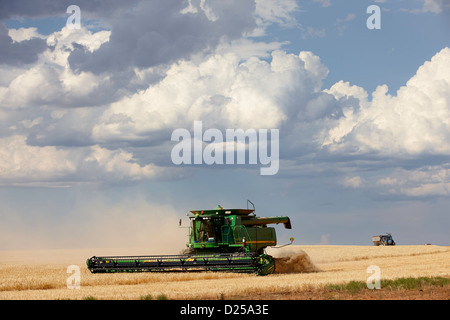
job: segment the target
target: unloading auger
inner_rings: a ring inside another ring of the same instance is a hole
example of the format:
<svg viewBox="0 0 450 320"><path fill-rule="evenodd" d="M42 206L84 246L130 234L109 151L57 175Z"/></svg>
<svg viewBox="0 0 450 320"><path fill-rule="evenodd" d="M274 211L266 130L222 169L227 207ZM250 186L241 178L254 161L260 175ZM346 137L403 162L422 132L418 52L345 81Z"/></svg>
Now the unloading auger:
<svg viewBox="0 0 450 320"><path fill-rule="evenodd" d="M277 242L275 228L266 226L270 224L276 224L283 223L286 229L291 229L291 223L289 217L284 216L272 217L257 217L252 209L225 209L220 206L213 210L194 210L187 214L190 220L189 237L186 253L178 255L117 256L90 257L87 261L87 267L93 273L136 272L151 272L164 271L174 272L211 271L255 273L259 275L267 275L273 273L275 269L275 262L272 256L265 253L265 248L276 246Z"/></svg>

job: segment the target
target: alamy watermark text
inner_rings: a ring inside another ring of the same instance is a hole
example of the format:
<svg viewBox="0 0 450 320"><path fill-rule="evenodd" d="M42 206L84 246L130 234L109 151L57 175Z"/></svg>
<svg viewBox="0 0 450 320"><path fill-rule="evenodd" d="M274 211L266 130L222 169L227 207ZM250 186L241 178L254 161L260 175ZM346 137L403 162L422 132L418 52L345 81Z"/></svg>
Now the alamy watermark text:
<svg viewBox="0 0 450 320"><path fill-rule="evenodd" d="M279 129L248 129L244 131L243 129L226 129L224 134L219 129L209 128L203 132L203 126L202 121L195 121L193 126L194 130L193 135L186 129L181 128L173 130L171 141L179 141L173 148L171 154L171 159L174 164L179 165L183 164L188 165L194 164L221 165L246 164L255 165L259 163L264 166L260 168L260 175L275 175L279 169Z"/></svg>

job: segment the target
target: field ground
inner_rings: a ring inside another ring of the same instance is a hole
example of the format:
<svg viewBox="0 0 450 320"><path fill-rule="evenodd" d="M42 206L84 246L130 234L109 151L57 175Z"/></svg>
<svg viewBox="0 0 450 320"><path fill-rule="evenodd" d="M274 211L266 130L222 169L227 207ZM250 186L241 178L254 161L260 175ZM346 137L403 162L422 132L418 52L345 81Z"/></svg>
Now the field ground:
<svg viewBox="0 0 450 320"><path fill-rule="evenodd" d="M84 299L88 298L112 300L136 300L148 298L157 299L162 296L168 299L242 299L246 300L259 299L263 300L316 299L322 300L335 299L386 299L450 300L450 286L447 282L444 286L428 285L412 288L393 288L382 287L378 290L363 289L355 291L331 289L330 285L346 284L353 281L365 283L373 273L367 271L369 266L379 267L381 281L392 279L430 277L450 278L450 247L429 245L383 247L365 246L289 246L282 249L272 249L267 252L277 257L277 273L263 277L250 274L220 273L173 273L91 274L86 267L85 260L94 255L117 255L150 254L139 249L95 250L6 251L0 252L0 300L25 300ZM67 272L70 265L80 266L80 289L68 289L67 280L72 274Z"/></svg>

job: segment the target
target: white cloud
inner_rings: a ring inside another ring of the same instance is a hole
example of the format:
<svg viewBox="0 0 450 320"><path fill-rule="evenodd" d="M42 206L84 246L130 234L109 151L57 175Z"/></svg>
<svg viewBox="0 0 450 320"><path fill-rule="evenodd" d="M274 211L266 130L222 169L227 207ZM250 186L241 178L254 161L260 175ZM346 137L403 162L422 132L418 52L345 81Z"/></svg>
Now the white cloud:
<svg viewBox="0 0 450 320"><path fill-rule="evenodd" d="M345 187L356 188L360 187L361 186L363 182L361 178L362 177L356 176L355 177L348 178L350 177L345 178L343 182L342 183Z"/></svg>
<svg viewBox="0 0 450 320"><path fill-rule="evenodd" d="M299 57L304 63L304 67L308 74L309 80L313 81L313 91L318 92L322 87L322 82L327 76L329 72L328 68L322 64L320 58L309 51L303 51L299 53Z"/></svg>
<svg viewBox="0 0 450 320"><path fill-rule="evenodd" d="M26 136L13 136L0 139L0 176L2 181L10 180L23 179L31 181L38 180L50 180L62 175L68 176L76 171L76 166L69 156L69 152L65 150L60 150L55 147L50 146L46 147L35 147L26 145Z"/></svg>
<svg viewBox="0 0 450 320"><path fill-rule="evenodd" d="M363 154L375 151L379 154L400 157L404 155L435 154L450 155L450 48L445 48L438 53L429 61L424 63L417 71L416 75L409 80L405 86L399 89L396 96L392 96L387 93L388 89L386 85L379 86L372 94L372 100L368 101L366 92L361 88L343 82L339 82L327 91L341 101L344 106L344 115L337 126L328 131L328 137L323 145L327 147L333 152L347 152L351 149L353 154Z"/></svg>
<svg viewBox="0 0 450 320"><path fill-rule="evenodd" d="M298 3L294 0L256 0L256 7L255 12L263 21L259 23L267 24L265 23L275 23L286 26L293 26L297 24L294 15L292 14L299 10Z"/></svg>
<svg viewBox="0 0 450 320"><path fill-rule="evenodd" d="M32 27L28 28L10 29L9 29L7 34L11 37L14 42L20 42L25 40L29 40L33 38L40 38L44 39L46 37L40 34L39 34L36 27Z"/></svg>
<svg viewBox="0 0 450 320"><path fill-rule="evenodd" d="M386 195L400 195L414 198L418 197L441 196L445 197L450 196L450 163L444 163L443 165L429 166L424 166L418 169L408 170L400 168L395 169L389 176L380 178L381 177L375 177L373 183L374 187L379 188L379 194Z"/></svg>
<svg viewBox="0 0 450 320"><path fill-rule="evenodd" d="M320 89L322 80L327 76L328 69L321 64L320 59L310 52L302 52L297 56L278 50L272 53L272 60L268 62L255 57L240 61L236 54L216 54L197 64L191 61L182 61L172 66L162 81L134 95L113 103L100 118L98 123L93 129L93 137L99 141L105 141L119 139L147 139L150 133L167 128L191 128L193 121L202 120L206 125L217 128L279 128L291 112L297 113L312 93ZM295 101L293 96L301 98Z"/></svg>
<svg viewBox="0 0 450 320"><path fill-rule="evenodd" d="M223 40L212 55L199 55L190 61L181 60L164 70L156 68L135 68L125 89L118 89L120 83L114 84L115 73L95 75L89 71L73 72L68 61L72 51L80 46L89 52L96 52L102 45L110 41L111 31L92 32L84 28L72 30L65 27L59 31L46 36L45 41L49 47L38 56L38 60L27 69L13 68L9 74L3 73L0 80L0 121L3 125L0 147L3 159L1 175L5 183L20 184L41 183L70 184L76 181L115 181L149 179L158 177L162 169L153 165L152 159L163 150L170 151L165 144L170 143L170 132L177 127L190 127L195 120L204 120L205 124L220 128L279 128L290 115L298 112L298 104L309 99L311 93L320 90L321 84L328 71L311 52L303 52L298 56L278 50L283 44L278 42L264 43L242 38L229 42ZM136 159L133 152L113 146L108 149L102 143L131 143L137 140L152 144L144 158ZM39 35L34 28L11 32L17 41ZM292 8L289 4L284 11L277 11L276 16L284 16ZM161 80L148 84L148 79L155 73ZM148 87L143 90L136 90L144 84ZM168 177L179 174L176 169ZM41 156L48 160L39 162Z"/></svg>
<svg viewBox="0 0 450 320"><path fill-rule="evenodd" d="M322 146L328 152L328 157L343 156L347 159L343 167L338 167L344 175L342 184L347 187L360 188L378 196L418 198L449 195L450 185L448 166L448 156L450 156L450 48L444 48L428 61L419 67L415 75L393 95L388 94L388 89L386 85L379 86L369 99L368 93L360 87L341 80L323 92L331 94L338 102L343 113L333 122L329 122L330 127L324 131ZM355 176L348 176L355 173L355 168L364 169ZM433 166L426 165L429 159L434 162ZM378 173L373 173L375 167ZM367 168L372 169L366 173Z"/></svg>
<svg viewBox="0 0 450 320"><path fill-rule="evenodd" d="M294 0L255 0L256 7L255 8L255 17L257 25L255 29L248 34L255 37L260 36L264 36L266 33L266 28L272 24L277 24L281 26L289 28L299 26L299 25L294 15L299 9L298 3Z"/></svg>
<svg viewBox="0 0 450 320"><path fill-rule="evenodd" d="M5 138L0 138L0 180L4 183L23 185L39 183L58 186L81 182L103 182L107 181L114 183L121 181L159 178L165 170L152 164L142 166L137 163L131 154L120 149L110 150L96 145L89 147L58 148L53 146L45 146L41 147L28 145L25 136L13 136Z"/></svg>
<svg viewBox="0 0 450 320"><path fill-rule="evenodd" d="M60 31L47 36L47 44L53 49L47 49L39 55L38 61L27 69L21 69L22 73L16 73L8 79L2 78L4 86L0 88L0 105L3 107L18 108L44 106L50 105L55 106L69 106L74 103L86 103L91 96L98 97L97 89L102 85L108 84L109 78L100 76L97 77L90 73L86 72L75 74L71 70L67 60L71 49L72 51L75 43L80 44L93 51L97 49L103 43L109 39L109 31L100 31L96 33L92 33L86 29L72 30L65 27Z"/></svg>

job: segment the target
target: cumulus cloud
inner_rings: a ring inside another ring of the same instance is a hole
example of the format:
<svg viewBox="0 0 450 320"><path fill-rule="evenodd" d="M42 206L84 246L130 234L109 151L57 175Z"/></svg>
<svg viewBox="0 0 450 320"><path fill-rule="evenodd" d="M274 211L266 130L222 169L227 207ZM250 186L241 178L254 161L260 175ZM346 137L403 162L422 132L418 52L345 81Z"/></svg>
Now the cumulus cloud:
<svg viewBox="0 0 450 320"><path fill-rule="evenodd" d="M62 175L69 175L75 172L75 165L70 159L68 151L60 150L54 147L45 147L41 148L28 146L26 143L26 137L22 136L12 136L0 139L0 175L3 181L9 180L22 179L38 180L52 178Z"/></svg>
<svg viewBox="0 0 450 320"><path fill-rule="evenodd" d="M33 38L39 38L43 39L46 37L38 33L37 27L31 27L29 28L9 29L8 34L14 42L21 42L25 40L29 40Z"/></svg>
<svg viewBox="0 0 450 320"><path fill-rule="evenodd" d="M359 167L362 171L358 177L345 178L343 185L350 187L360 187L377 196L419 198L449 195L448 157L450 153L450 49L444 48L428 61L419 67L415 75L393 95L388 94L388 89L386 85L379 86L369 100L369 94L361 87L340 81L324 91L332 95L339 103L342 109L342 114L330 128L324 130L322 146L329 156L346 157L349 172L353 172L354 167ZM386 172L373 176L372 170ZM435 163L431 167L428 163Z"/></svg>
<svg viewBox="0 0 450 320"><path fill-rule="evenodd" d="M176 127L190 128L195 120L203 120L206 126L218 128L278 128L294 121L295 117L317 120L327 113L327 101L320 96L331 96L320 92L322 81L329 71L312 52L302 52L298 55L290 54L278 49L272 52L270 61L251 55L235 54L233 46L219 46L215 55L208 55L197 61L180 60L165 71L161 81L149 84L146 89L118 98L114 96L106 97L109 77L88 72L73 73L67 63L68 56L78 42L94 52L109 40L109 31L93 33L85 29L75 30L63 29L47 37L47 42L53 49L43 53L40 58L42 62L21 73L0 89L0 100L4 117L0 117L4 129L3 151L5 160L12 151L9 145L17 145L17 150L23 150L22 157L36 159L43 155L68 166L60 169L48 165L45 169L33 166L23 167L7 161L4 165L4 178L10 181L16 179L22 183L29 177L29 181L48 180L72 181L72 176L79 175L79 179L91 181L95 177L105 182L106 173L118 163L123 166L115 169L116 175L108 175L112 179L150 179L158 175L151 170L155 161L166 165L169 157L161 157L165 153L170 156L170 134ZM131 145L148 147L146 152L140 151L141 159L134 159L132 152L120 149L113 153L121 145L127 148ZM267 56L267 46L254 48L257 55ZM97 169L92 169L93 162L97 165ZM250 48L253 44L243 43ZM310 140L307 135L302 141ZM277 48L278 44L268 45ZM98 176L91 172L99 172Z"/></svg>
<svg viewBox="0 0 450 320"><path fill-rule="evenodd" d="M425 62L407 84L399 89L396 96L392 96L387 93L388 89L386 85L380 85L372 95L372 100L368 101L368 94L361 88L341 81L330 88L329 93L347 105L344 109L344 115L337 126L328 131L327 140L322 144L333 152L350 152L354 154L363 154L373 152L383 155L398 157L405 155L432 154L450 155L450 48L444 48L429 61Z"/></svg>
<svg viewBox="0 0 450 320"><path fill-rule="evenodd" d="M170 165L171 133L176 128L191 128L194 121L201 120L205 128L280 129L280 176L333 171L341 185L351 188L376 190L381 195L387 189L411 197L447 194L448 183L447 161L437 160L432 167L425 167L427 157L446 158L450 153L450 48L444 48L419 68L414 76L392 96L385 85L380 85L371 95L362 87L343 80L324 90L323 83L330 71L313 52L305 51L294 54L283 51L281 42L263 42L254 37L272 23L288 27L296 25L294 14L300 8L292 1L277 2L267 1L191 1L141 2L119 15L122 4L115 2L104 12L81 2L82 14L96 16L109 24L110 30L94 31L83 25L78 31L64 28L47 36L40 35L35 28L7 30L0 21L0 34L7 47L2 54L12 57L13 46L30 46L29 57L18 56L0 66L0 134L1 176L3 184L46 183L72 184L76 181L130 181L159 178L163 172L169 178L181 174L172 167L169 175L162 166ZM41 14L15 5L3 2L3 19L19 15L37 17ZM49 14L66 8L65 3L46 2ZM385 174L366 174L367 166L372 170L387 170ZM42 42L42 48L34 45Z"/></svg>
<svg viewBox="0 0 450 320"><path fill-rule="evenodd" d="M160 177L164 170L151 164L140 166L135 160L132 154L119 149L111 150L95 145L90 147L70 148L59 148L52 146L37 147L28 145L25 136L13 136L0 139L0 181L4 184L20 185L24 184L47 185L51 186L68 185L72 183L95 182L106 182L113 183L145 179L152 179Z"/></svg>
<svg viewBox="0 0 450 320"><path fill-rule="evenodd" d="M187 57L191 54L221 44L220 50L235 50L227 44L227 40L240 39L243 32L254 27L254 3L250 1L239 1L235 3L211 2L201 2L165 1L163 5L142 1L130 11L122 12L119 19L115 12L122 5L113 1L93 7L90 2L80 2L82 17L96 17L110 23L110 30L89 31L83 23L80 30L72 30L65 27L47 36L40 35L35 28L26 28L7 30L1 22L3 38L10 45L2 47L3 53L30 64L22 69L16 61L3 59L0 87L0 126L3 183L71 183L75 181L100 181L152 179L161 172L146 155L156 152L143 152L139 164L131 152L119 148L120 141L129 141L143 131L153 130L146 125L133 127L129 137L125 134L116 140L103 138L112 132L98 134L96 128L100 124L111 129L117 122L126 123L125 114L114 115L103 121L102 114L126 95L132 96L142 88L153 90L151 85L166 77L168 82L175 80L165 75L166 67L160 68L158 64ZM42 2L37 10L29 10L32 4L27 1L19 1L12 3L2 3L2 20L19 16L39 18L48 15L65 15L66 2ZM87 66L96 59L100 59L91 66L98 67L108 60L104 55L110 49L112 53L119 53L116 58L124 61L120 47L127 52L132 48L140 51L126 61L123 70L114 69L110 64L107 75L95 74L96 70ZM25 46L36 40L43 44L41 50L19 50L32 54L29 60L16 57L9 50L14 46ZM157 151L162 140L169 141L171 126L167 124L152 131L152 136L143 134L150 141L156 140L158 144L153 146ZM262 47L250 41L241 41L240 46L244 45L254 53L281 46L275 43ZM77 54L83 54L82 62L86 70L73 71L71 63ZM165 42L159 44L152 41L152 35ZM131 47L125 44L131 39L137 39ZM182 12L186 4L195 9ZM157 66L147 68L147 60L156 58L148 64ZM211 101L220 102L220 96L214 96ZM103 142L109 143L109 149L99 145ZM164 61L158 61L158 54ZM165 176L169 178L175 171ZM174 109L174 113L183 111ZM47 160L39 162L42 157Z"/></svg>
<svg viewBox="0 0 450 320"><path fill-rule="evenodd" d="M171 66L163 80L157 84L114 103L103 113L93 131L93 138L102 141L121 139L139 140L146 139L155 132L168 128L190 128L194 121L200 120L204 122L205 126L217 128L278 128L288 121L291 116L300 113L314 93L320 91L321 83L328 73L328 69L322 65L319 58L310 52L302 52L298 55L288 54L280 50L272 52L272 58L270 62L254 57L241 61L236 54L216 54L197 64L191 61L182 61Z"/></svg>
<svg viewBox="0 0 450 320"><path fill-rule="evenodd" d="M101 31L93 33L83 28L79 30L71 30L65 27L63 29L48 36L45 40L47 49L40 53L38 61L13 78L0 88L0 103L1 107L18 108L44 106L78 106L97 105L105 101L105 97L111 94L111 79L104 77L95 77L92 73L83 72L75 75L68 66L67 59L70 52L74 47L76 42L83 45L90 50L96 50L101 44L109 39L109 31Z"/></svg>

